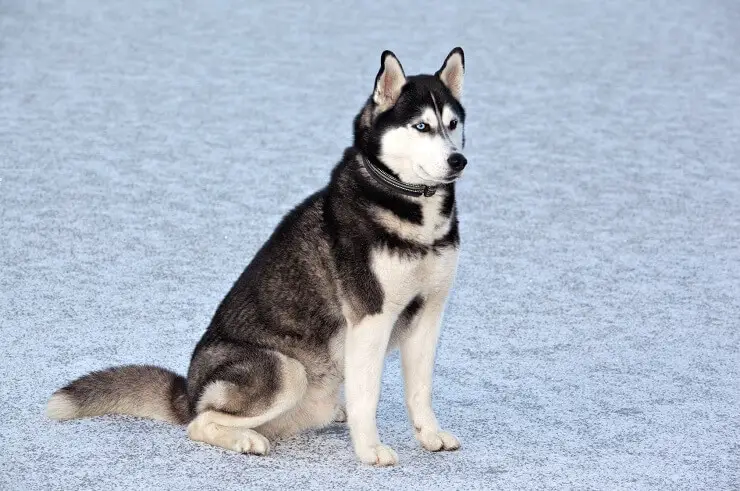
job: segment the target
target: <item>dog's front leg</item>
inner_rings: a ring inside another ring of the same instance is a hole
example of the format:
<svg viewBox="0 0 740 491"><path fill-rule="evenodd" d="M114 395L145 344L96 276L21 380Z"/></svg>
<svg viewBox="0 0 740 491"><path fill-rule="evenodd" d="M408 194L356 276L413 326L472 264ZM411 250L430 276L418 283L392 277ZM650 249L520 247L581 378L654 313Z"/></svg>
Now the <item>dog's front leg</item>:
<svg viewBox="0 0 740 491"><path fill-rule="evenodd" d="M398 312L389 312L387 308L383 313L366 316L356 324L348 326L345 341L345 392L348 423L352 440L357 457L363 462L373 465L386 466L398 464L397 454L392 448L381 444L377 430L376 415L379 398L382 371L390 335L394 324L398 316Z"/></svg>
<svg viewBox="0 0 740 491"><path fill-rule="evenodd" d="M454 450L460 448L460 442L454 435L440 429L432 405L432 379L435 354L447 293L443 292L430 296L411 332L400 343L407 409L418 440L424 448L431 451Z"/></svg>

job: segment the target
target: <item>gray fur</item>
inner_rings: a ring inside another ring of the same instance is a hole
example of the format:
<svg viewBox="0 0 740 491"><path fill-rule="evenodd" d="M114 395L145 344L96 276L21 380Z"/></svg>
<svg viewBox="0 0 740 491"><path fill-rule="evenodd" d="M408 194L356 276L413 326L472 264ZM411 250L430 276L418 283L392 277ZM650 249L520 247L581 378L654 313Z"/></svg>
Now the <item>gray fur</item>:
<svg viewBox="0 0 740 491"><path fill-rule="evenodd" d="M74 381L59 390L53 395L47 410L48 416L54 419L67 419L99 416L112 413L151 418L178 424L183 424L190 420L185 389L185 379L177 374L156 366L146 366L130 365L93 372ZM58 401L66 401L65 413L58 412Z"/></svg>

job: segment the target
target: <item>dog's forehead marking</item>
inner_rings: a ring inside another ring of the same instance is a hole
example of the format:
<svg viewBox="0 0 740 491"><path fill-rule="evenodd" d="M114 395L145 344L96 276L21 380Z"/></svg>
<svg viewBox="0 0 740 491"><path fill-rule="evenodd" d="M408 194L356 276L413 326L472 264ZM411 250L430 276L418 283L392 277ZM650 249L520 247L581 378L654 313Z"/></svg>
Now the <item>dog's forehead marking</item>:
<svg viewBox="0 0 740 491"><path fill-rule="evenodd" d="M443 118L438 105L435 98L433 94L430 93L434 106L435 112L435 116L439 123L439 127L441 131L442 136L448 143L454 147L454 143L447 129L447 124Z"/></svg>
<svg viewBox="0 0 740 491"><path fill-rule="evenodd" d="M430 92L432 106L425 105L417 117L419 121L422 121L428 124L432 130L437 130L441 128L444 137L448 138L450 136L447 128L453 119L459 119L459 116L452 105L445 102L440 111L440 106L434 94Z"/></svg>

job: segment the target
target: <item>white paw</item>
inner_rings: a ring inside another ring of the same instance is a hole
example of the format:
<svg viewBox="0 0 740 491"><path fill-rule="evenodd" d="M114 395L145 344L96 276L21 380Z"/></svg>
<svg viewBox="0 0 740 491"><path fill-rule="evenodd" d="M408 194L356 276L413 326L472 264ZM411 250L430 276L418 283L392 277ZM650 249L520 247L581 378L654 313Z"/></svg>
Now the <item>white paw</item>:
<svg viewBox="0 0 740 491"><path fill-rule="evenodd" d="M347 416L345 407L342 405L337 405L335 413L334 420L336 422L346 422L347 420Z"/></svg>
<svg viewBox="0 0 740 491"><path fill-rule="evenodd" d="M269 442L267 438L253 430L249 429L239 429L233 428L234 439L231 448L235 451L242 453L260 455L265 455L269 452L270 448Z"/></svg>
<svg viewBox="0 0 740 491"><path fill-rule="evenodd" d="M381 444L371 446L356 448L356 453L359 460L366 464L378 466L392 466L398 464L398 455L391 447Z"/></svg>
<svg viewBox="0 0 740 491"><path fill-rule="evenodd" d="M442 430L422 430L417 432L416 433L416 438L426 450L433 451L435 452L444 450L446 451L459 449L461 445L458 439L450 433Z"/></svg>

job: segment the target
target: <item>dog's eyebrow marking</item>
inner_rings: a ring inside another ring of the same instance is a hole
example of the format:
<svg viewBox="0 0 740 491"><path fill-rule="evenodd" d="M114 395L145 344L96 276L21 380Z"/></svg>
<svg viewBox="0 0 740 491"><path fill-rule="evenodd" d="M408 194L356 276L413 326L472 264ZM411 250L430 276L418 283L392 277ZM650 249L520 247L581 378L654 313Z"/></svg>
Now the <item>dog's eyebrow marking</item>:
<svg viewBox="0 0 740 491"><path fill-rule="evenodd" d="M446 140L454 149L455 145L451 138L443 121L442 115L439 109L435 98L432 92L430 90L430 94L434 107L435 115L438 121L438 125L441 130L442 136Z"/></svg>
<svg viewBox="0 0 740 491"><path fill-rule="evenodd" d="M426 107L420 116L421 120L429 125L432 129L436 129L439 123L436 120L436 115L430 107Z"/></svg>

